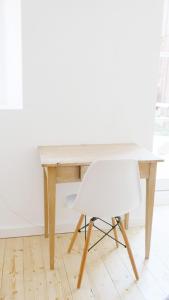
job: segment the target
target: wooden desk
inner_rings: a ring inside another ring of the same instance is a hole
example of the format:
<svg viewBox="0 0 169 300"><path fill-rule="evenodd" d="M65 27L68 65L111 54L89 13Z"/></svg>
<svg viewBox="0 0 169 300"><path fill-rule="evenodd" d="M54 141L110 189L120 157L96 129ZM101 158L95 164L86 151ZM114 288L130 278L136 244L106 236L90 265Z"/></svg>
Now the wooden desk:
<svg viewBox="0 0 169 300"><path fill-rule="evenodd" d="M45 237L49 237L50 259L50 268L54 270L54 261L55 245L54 241L55 229L55 217L56 183L81 181L82 177L90 163L99 159L135 159L139 161L140 177L146 179L146 205L145 228L145 258L149 258L150 249L152 224L154 201L154 196L156 176L156 172L157 162L163 161L156 157L149 151L135 144L114 144L98 145L94 145L50 146L40 146L39 148L41 165L42 165L44 172L44 195Z"/></svg>

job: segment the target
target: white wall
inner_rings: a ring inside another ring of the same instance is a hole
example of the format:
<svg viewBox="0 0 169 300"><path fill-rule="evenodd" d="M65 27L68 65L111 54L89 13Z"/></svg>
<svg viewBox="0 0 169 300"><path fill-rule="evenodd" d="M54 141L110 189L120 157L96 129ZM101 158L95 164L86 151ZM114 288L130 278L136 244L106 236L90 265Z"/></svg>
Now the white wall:
<svg viewBox="0 0 169 300"><path fill-rule="evenodd" d="M22 72L21 48L21 6L20 4L21 0L1 0L0 3L0 65L0 109L22 109Z"/></svg>
<svg viewBox="0 0 169 300"><path fill-rule="evenodd" d="M37 145L57 144L90 143L135 142L151 148L153 127L153 118L155 98L160 36L162 1L156 0L84 0L22 0L23 73L23 111L0 111L1 140L0 171L0 221L1 235L27 234L41 232L43 220L43 186L42 174L37 149ZM70 228L75 219L75 215L64 208L63 202L65 193L76 191L78 184L63 184L57 187L58 198L57 215L57 228L61 230Z"/></svg>

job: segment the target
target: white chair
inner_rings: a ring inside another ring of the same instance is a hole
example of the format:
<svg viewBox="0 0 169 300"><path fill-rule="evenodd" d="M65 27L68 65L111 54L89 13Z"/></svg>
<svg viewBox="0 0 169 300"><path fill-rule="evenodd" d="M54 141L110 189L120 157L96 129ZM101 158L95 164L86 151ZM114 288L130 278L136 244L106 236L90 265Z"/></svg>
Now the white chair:
<svg viewBox="0 0 169 300"><path fill-rule="evenodd" d="M69 195L66 199L67 205L75 209L81 213L81 215L70 243L68 250L70 252L76 239L78 232L82 229L88 227L87 235L85 241L79 274L78 279L77 288L80 288L85 265L86 261L91 234L93 226L99 229L94 223L97 219L104 221L100 218L109 217L112 219L111 229L106 233L100 229L104 234L104 236L110 236L110 231L114 230L114 238L112 237L116 242L117 247L122 242L118 241L116 227L118 226L124 239L125 245L123 244L127 249L136 280L140 279L139 278L136 266L123 224L120 217L124 214L129 212L130 210L139 205L141 198L140 178L139 173L138 162L133 160L103 160L94 162L88 169L84 177L77 195ZM86 222L86 216L90 216L90 222L81 228L84 217Z"/></svg>

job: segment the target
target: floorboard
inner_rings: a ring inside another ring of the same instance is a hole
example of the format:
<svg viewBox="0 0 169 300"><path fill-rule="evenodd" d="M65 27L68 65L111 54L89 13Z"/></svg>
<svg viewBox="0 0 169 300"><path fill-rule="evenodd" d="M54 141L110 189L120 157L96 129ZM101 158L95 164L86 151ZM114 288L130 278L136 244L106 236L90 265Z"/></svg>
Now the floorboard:
<svg viewBox="0 0 169 300"><path fill-rule="evenodd" d="M117 250L115 243L107 237L93 249L88 254L86 268L83 279L81 289L77 290L76 287L82 252L84 241L84 233L80 233L71 254L66 253L71 236L71 234L60 234L56 235L55 271L50 271L49 266L49 249L48 240L41 236L24 237L7 239L0 239L0 300L95 300L165 300L169 295L169 241L168 237L169 219L169 206L160 206L155 209L154 218L151 253L149 260L144 260L144 227L130 228L127 232L131 245L140 277L136 283L126 249L120 246ZM95 231L92 236L92 243L100 237L100 233Z"/></svg>

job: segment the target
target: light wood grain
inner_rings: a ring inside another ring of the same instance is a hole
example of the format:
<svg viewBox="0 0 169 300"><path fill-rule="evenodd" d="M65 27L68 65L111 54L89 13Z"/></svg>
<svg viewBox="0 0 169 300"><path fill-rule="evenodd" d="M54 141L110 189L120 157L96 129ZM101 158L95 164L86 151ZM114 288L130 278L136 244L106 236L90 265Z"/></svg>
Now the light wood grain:
<svg viewBox="0 0 169 300"><path fill-rule="evenodd" d="M48 189L47 176L47 172L46 168L43 168L44 182L44 219L45 233L44 233L46 238L48 237L49 227L49 217L48 219L49 211L48 195Z"/></svg>
<svg viewBox="0 0 169 300"><path fill-rule="evenodd" d="M128 229L129 225L129 213L126 213L124 216L124 224L126 231Z"/></svg>
<svg viewBox="0 0 169 300"><path fill-rule="evenodd" d="M1 290L2 282L3 273L4 261L4 257L6 246L6 241L4 239L0 239L0 288Z"/></svg>
<svg viewBox="0 0 169 300"><path fill-rule="evenodd" d="M139 163L140 177L147 179L147 186L150 186L150 182L152 182L153 172L151 172L151 164L163 161L155 156L149 151L135 144L109 144L103 145L76 145L68 146L70 145L58 146L40 146L39 149L41 164L47 171L47 181L48 191L47 196L48 202L44 206L46 210L49 205L49 229L50 251L50 265L52 270L54 267L54 259L55 247L54 240L55 218L55 183L66 182L81 181L89 165L94 161L100 159L136 159ZM146 239L145 237L146 258L149 254L151 235L152 219L153 199L155 184L151 188L147 188L146 205ZM47 220L48 216L47 212L44 212L45 218L45 231L47 237ZM43 191L46 191L45 186ZM127 219L126 221L126 227L127 225Z"/></svg>
<svg viewBox="0 0 169 300"><path fill-rule="evenodd" d="M55 245L55 241L54 237L55 231L55 206L56 198L55 200L56 194L56 169L51 167L48 167L48 192L49 210L49 238L50 256L50 268L53 269L54 269L54 263Z"/></svg>
<svg viewBox="0 0 169 300"><path fill-rule="evenodd" d="M90 241L93 225L93 221L90 221L88 228L87 234L84 246L82 257L80 268L78 279L77 286L77 288L80 288L83 276L83 274L86 262L88 251L88 249Z"/></svg>
<svg viewBox="0 0 169 300"><path fill-rule="evenodd" d="M47 240L43 237L41 235L41 247L43 259L43 264L45 272L46 278L47 299L53 300L57 299L61 299L72 300L72 295L67 275L63 258L64 256L62 252L61 241L61 235L56 236L57 249L56 256L57 264L57 268L54 269L56 270L51 271L49 267L49 257L48 244Z"/></svg>
<svg viewBox="0 0 169 300"><path fill-rule="evenodd" d="M147 160L147 162L139 161L139 168L140 174L140 178L149 178L149 170L150 172L149 168L149 164ZM150 162L151 164L151 161Z"/></svg>
<svg viewBox="0 0 169 300"><path fill-rule="evenodd" d="M108 256L112 253L118 251L114 247L115 243L111 240L109 242L109 239L105 238L102 242L97 244L89 253L87 259L86 268L86 272L92 289L94 296L95 294L96 299L111 299L120 300L121 298L117 290L103 261L103 257ZM92 235L92 244L96 242L102 235L102 233L95 231L94 231ZM81 244L83 247L84 238L84 234L82 231L80 242L81 240ZM102 250L107 244L108 242L109 246L106 250L102 252ZM82 289L84 284L84 279L83 281L80 290Z"/></svg>
<svg viewBox="0 0 169 300"><path fill-rule="evenodd" d="M142 300L144 299L149 300L145 298L144 298L135 281L133 275L130 262L128 258L127 252L125 248L119 245L119 246L118 250L110 238L106 238L105 241L96 247L95 252L97 252L96 255L100 257L112 281L112 282L120 297L120 299L134 300L135 299ZM134 241L133 240L133 235L129 235L130 242ZM97 259L95 262L95 269L97 264L97 263ZM98 232L99 233L94 233L97 234L100 238L100 233ZM113 298L108 297L106 298L109 299L115 299L112 297ZM123 254L123 258L122 260L121 253ZM128 233L132 230L130 229L129 229ZM127 268L126 265L126 261L127 263ZM125 262L124 264L124 260L125 258ZM104 299L104 297L101 298ZM96 271L97 272L98 268Z"/></svg>
<svg viewBox="0 0 169 300"><path fill-rule="evenodd" d="M25 300L33 299L37 299L42 300L48 299L48 294L46 278L46 272L43 259L43 248L41 242L41 237L39 236L33 236L35 237L30 237L24 238L24 290Z"/></svg>
<svg viewBox="0 0 169 300"><path fill-rule="evenodd" d="M133 255L130 245L130 244L127 237L123 224L122 220L121 222L120 220L120 227L121 231L125 244L127 248L128 253L130 260L133 270L133 271L135 275L136 280L140 279L139 278L138 272L137 269Z"/></svg>
<svg viewBox="0 0 169 300"><path fill-rule="evenodd" d="M133 159L144 162L151 161L163 161L154 155L149 151L142 147L135 144L94 144L92 145L75 145L69 146L71 145L51 146L39 146L38 149L39 149L41 165L54 166L57 164L72 165L87 165L96 160L103 159Z"/></svg>
<svg viewBox="0 0 169 300"><path fill-rule="evenodd" d="M150 175L148 179L146 179L146 199L147 197L146 206L146 216L145 235L145 241L146 239L145 248L145 258L149 258L150 250L151 239L152 225L153 214L154 200L155 187L156 179L156 174L157 162L151 162L149 168L150 166Z"/></svg>
<svg viewBox="0 0 169 300"><path fill-rule="evenodd" d="M118 240L117 227L117 225L113 230L114 234L114 238L117 240ZM115 218L113 216L112 220L112 224L114 227L117 223ZM115 241L117 249L119 246L119 245L117 241Z"/></svg>
<svg viewBox="0 0 169 300"><path fill-rule="evenodd" d="M83 213L80 217L75 230L73 234L72 238L70 242L69 248L68 249L68 253L70 253L72 249L73 246L78 234L78 232L81 227L84 217Z"/></svg>
<svg viewBox="0 0 169 300"><path fill-rule="evenodd" d="M56 182L59 183L69 182L80 181L80 167L75 165L76 166L57 166Z"/></svg>
<svg viewBox="0 0 169 300"><path fill-rule="evenodd" d="M24 299L24 289L23 268L23 242L22 238L15 238L6 240L6 248L4 258L3 272L1 284L1 288L0 299L16 299L20 300Z"/></svg>
<svg viewBox="0 0 169 300"><path fill-rule="evenodd" d="M32 237L25 237L27 238L23 238L24 256L24 263L23 261L24 267L23 273L24 275L24 299L27 300L31 299L35 299L36 279L37 273L35 272L34 265L33 248L32 241Z"/></svg>
<svg viewBox="0 0 169 300"><path fill-rule="evenodd" d="M76 243L73 248L71 253L69 255L67 252L68 245L70 242L71 235L67 234L65 235L61 235L60 244L62 248L61 250L63 257L64 262L69 283L73 298L73 300L77 300L81 299L84 300L89 299L91 300L96 299L92 289L92 285L86 272L84 270L83 283L83 284L80 289L76 289L79 270L83 248L81 244L80 234L81 236L82 234L81 232L78 236ZM84 243L84 237L83 239L83 245Z"/></svg>
<svg viewBox="0 0 169 300"><path fill-rule="evenodd" d="M169 241L166 237L168 236L169 218L169 206L160 206L154 210L154 232L152 239L151 259L144 261L144 227L130 228L127 233L132 247L140 277L139 281L135 282L130 262L126 253L126 249L120 246L117 250L115 243L110 238L105 238L103 243L99 243L94 249L89 252L88 256L82 284L80 289L76 289L77 279L84 241L84 232L80 233L71 254L67 254L67 249L71 238L71 234L59 234L55 237L57 246L56 257L57 263L54 271L50 271L49 264L48 240L43 237L29 237L10 239L0 239L0 261L2 285L0 289L0 299L5 300L57 300L106 300L119 300L123 299L128 300L159 300L166 299L169 294L168 281L169 283ZM92 241L94 242L101 237L101 233L93 230L92 237Z"/></svg>

